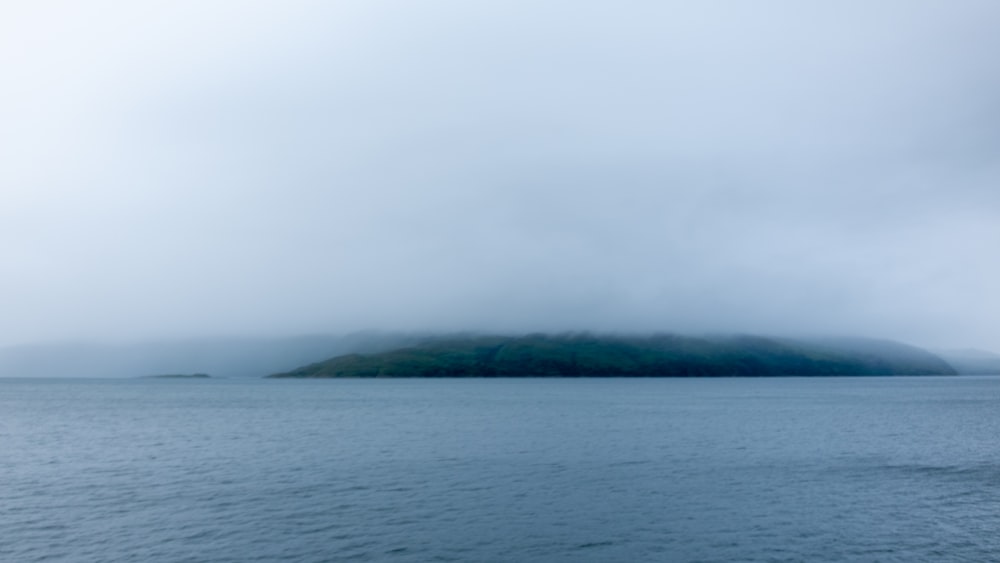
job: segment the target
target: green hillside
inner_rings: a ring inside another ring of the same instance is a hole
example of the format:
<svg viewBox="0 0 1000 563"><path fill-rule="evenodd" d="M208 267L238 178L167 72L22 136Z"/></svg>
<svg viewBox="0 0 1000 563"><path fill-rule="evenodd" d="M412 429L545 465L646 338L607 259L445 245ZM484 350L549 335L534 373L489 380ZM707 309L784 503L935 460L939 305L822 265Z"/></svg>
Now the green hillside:
<svg viewBox="0 0 1000 563"><path fill-rule="evenodd" d="M704 338L664 334L649 336L597 336L588 334L536 335L523 336L465 336L430 338L414 346L373 354L350 354L269 376L288 378L377 377L519 377L542 376L572 377L587 376L616 377L766 376L899 375L955 375L954 369L938 357L921 349L890 341L861 339L833 340L798 340L752 336L739 336Z"/></svg>

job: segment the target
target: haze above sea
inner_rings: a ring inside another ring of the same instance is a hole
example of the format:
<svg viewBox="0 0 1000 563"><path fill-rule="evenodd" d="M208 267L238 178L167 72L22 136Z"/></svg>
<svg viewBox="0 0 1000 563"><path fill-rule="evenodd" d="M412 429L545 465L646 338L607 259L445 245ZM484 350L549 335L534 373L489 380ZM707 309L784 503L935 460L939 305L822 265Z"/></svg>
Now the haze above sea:
<svg viewBox="0 0 1000 563"><path fill-rule="evenodd" d="M0 379L0 560L5 561L628 561L984 561L998 558L1000 546L1000 377L853 377L849 378L320 380Z"/></svg>

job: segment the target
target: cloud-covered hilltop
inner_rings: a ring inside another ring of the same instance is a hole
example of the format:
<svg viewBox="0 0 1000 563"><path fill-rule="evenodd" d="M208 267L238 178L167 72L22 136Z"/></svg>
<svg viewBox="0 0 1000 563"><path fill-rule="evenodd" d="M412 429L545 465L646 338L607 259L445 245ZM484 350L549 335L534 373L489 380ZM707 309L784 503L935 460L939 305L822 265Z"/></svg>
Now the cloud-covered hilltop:
<svg viewBox="0 0 1000 563"><path fill-rule="evenodd" d="M455 336L430 339L416 345L379 353L345 355L270 376L283 378L386 377L514 377L537 376L577 377L582 376L676 377L709 376L955 375L956 371L942 359L927 351L891 341L863 339L800 340L754 336L696 337L665 334L649 336L597 336L585 334L549 335L538 334L525 336Z"/></svg>

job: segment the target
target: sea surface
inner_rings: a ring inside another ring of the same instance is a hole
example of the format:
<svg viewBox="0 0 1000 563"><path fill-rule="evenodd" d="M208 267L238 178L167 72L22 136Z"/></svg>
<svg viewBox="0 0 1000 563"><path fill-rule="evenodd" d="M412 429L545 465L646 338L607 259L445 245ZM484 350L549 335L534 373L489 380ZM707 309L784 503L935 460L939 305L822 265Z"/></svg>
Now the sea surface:
<svg viewBox="0 0 1000 563"><path fill-rule="evenodd" d="M585 562L590 561L1000 561L1000 377L855 378L316 380L76 380L0 379L0 562L501 561Z"/></svg>

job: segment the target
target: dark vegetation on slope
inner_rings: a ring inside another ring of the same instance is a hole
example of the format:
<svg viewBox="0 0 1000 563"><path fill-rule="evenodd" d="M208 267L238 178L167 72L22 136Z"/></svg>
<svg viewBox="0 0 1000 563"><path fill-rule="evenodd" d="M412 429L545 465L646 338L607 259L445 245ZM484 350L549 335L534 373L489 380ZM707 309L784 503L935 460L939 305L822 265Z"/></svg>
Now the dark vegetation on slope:
<svg viewBox="0 0 1000 563"><path fill-rule="evenodd" d="M270 376L297 378L368 377L425 377L626 376L633 377L898 375L955 375L955 370L940 358L924 350L895 342L869 339L801 340L742 335L738 336L703 338L666 334L647 336L597 336L588 334L536 335L524 336L459 336L432 338L408 347L372 354L349 354Z"/></svg>

